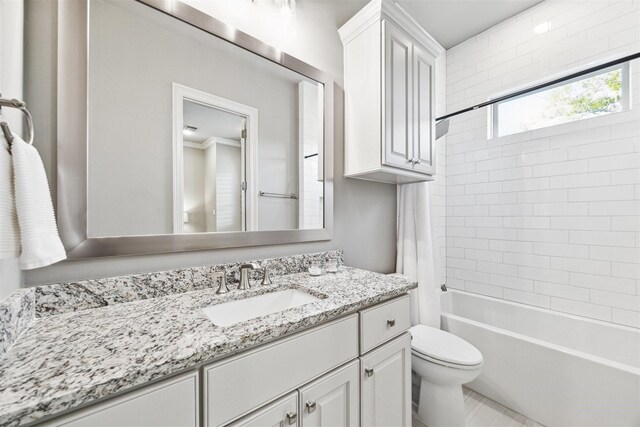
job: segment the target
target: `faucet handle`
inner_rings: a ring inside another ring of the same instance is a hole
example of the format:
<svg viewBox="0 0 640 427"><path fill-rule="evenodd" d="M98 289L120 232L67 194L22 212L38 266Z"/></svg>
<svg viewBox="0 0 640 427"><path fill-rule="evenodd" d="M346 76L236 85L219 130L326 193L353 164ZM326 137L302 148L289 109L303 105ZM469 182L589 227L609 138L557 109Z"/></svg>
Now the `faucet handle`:
<svg viewBox="0 0 640 427"><path fill-rule="evenodd" d="M264 274L263 279L261 283L261 285L271 285L272 283L271 278L270 280L270 275L268 266L265 266L264 269Z"/></svg>
<svg viewBox="0 0 640 427"><path fill-rule="evenodd" d="M227 285L226 278L226 271L224 270L222 271L214 272L213 277L219 277L220 279L220 284L216 292L218 294L224 294L229 292L229 289Z"/></svg>
<svg viewBox="0 0 640 427"><path fill-rule="evenodd" d="M240 269L240 270L247 269L257 269L260 267L255 263L244 263L246 264L241 264Z"/></svg>

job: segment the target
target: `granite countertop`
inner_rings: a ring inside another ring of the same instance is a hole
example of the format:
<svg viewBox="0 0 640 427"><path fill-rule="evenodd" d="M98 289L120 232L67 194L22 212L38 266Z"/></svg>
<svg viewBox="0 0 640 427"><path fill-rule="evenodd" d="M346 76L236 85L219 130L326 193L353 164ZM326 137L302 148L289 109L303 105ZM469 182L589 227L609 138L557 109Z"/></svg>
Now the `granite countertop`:
<svg viewBox="0 0 640 427"><path fill-rule="evenodd" d="M272 286L258 286L246 291L233 291L225 295L217 295L213 289L205 289L35 319L0 360L0 425L23 425L188 368L192 368L338 317L402 294L418 285L413 281L342 266L338 273L312 277L305 273L274 277ZM227 301L289 288L298 288L323 299L306 305L225 327L216 326L204 315L201 308Z"/></svg>

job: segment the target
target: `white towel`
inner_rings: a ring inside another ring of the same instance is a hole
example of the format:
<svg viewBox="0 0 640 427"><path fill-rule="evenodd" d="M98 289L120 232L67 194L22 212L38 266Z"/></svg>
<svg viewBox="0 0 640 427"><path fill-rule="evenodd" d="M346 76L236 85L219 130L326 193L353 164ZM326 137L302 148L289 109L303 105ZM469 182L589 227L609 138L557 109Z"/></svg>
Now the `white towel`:
<svg viewBox="0 0 640 427"><path fill-rule="evenodd" d="M20 253L20 234L15 206L14 191L13 166L9 145L1 131L0 133L0 259L17 258Z"/></svg>
<svg viewBox="0 0 640 427"><path fill-rule="evenodd" d="M66 258L66 253L58 233L51 197L43 163L37 150L14 134L11 150L13 164L15 204L20 232L21 253L19 262L20 268L24 270L37 268L52 264Z"/></svg>

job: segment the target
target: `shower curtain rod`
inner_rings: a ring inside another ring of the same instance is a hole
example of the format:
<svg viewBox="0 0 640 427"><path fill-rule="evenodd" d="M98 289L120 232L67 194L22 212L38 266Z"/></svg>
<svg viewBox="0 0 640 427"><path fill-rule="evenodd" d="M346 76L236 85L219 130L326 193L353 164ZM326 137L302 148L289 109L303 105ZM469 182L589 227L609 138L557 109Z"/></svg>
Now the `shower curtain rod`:
<svg viewBox="0 0 640 427"><path fill-rule="evenodd" d="M584 70L559 78L543 83L502 96L452 113L441 116L436 118L437 123L455 116L500 102L513 98L548 87L569 80L607 68L627 62L635 59L640 58L640 52L588 68Z"/></svg>

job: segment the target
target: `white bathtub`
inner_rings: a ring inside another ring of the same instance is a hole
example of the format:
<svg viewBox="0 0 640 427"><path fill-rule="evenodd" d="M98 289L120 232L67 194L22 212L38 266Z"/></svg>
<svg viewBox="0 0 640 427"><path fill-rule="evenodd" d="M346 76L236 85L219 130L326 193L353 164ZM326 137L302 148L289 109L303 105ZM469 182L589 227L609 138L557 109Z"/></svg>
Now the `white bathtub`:
<svg viewBox="0 0 640 427"><path fill-rule="evenodd" d="M640 330L611 324L455 290L442 294L442 328L469 341L482 352L484 359L483 373L468 387L546 426L640 426Z"/></svg>

